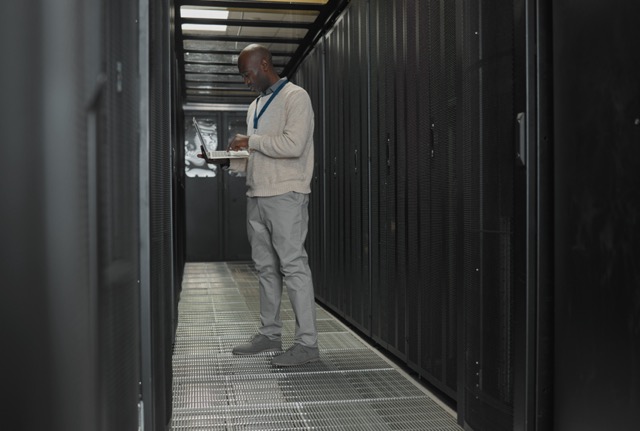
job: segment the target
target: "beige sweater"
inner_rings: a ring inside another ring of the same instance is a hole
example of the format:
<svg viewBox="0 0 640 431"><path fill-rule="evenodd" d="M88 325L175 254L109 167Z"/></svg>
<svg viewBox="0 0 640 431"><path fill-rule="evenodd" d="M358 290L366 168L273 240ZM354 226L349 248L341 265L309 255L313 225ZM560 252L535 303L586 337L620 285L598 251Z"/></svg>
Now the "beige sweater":
<svg viewBox="0 0 640 431"><path fill-rule="evenodd" d="M259 119L257 130L254 130L254 114L257 106L254 99L247 112L247 124L249 139L249 146L251 154L248 159L231 159L230 170L236 172L246 172L247 197L262 197L280 195L292 191L305 194L310 193L310 183L313 175L314 161L313 133L314 127L314 114L308 93L300 87L290 82L284 86ZM260 97L258 109L261 109L272 95Z"/></svg>

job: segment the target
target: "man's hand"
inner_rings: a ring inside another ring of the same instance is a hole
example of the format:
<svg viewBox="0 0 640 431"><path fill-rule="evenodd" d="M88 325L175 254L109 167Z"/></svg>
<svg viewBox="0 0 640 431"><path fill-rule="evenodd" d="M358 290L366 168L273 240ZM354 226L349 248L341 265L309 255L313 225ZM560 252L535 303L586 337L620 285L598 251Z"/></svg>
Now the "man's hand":
<svg viewBox="0 0 640 431"><path fill-rule="evenodd" d="M249 137L245 135L237 134L235 136L230 143L228 147L227 151L231 151L248 150Z"/></svg>

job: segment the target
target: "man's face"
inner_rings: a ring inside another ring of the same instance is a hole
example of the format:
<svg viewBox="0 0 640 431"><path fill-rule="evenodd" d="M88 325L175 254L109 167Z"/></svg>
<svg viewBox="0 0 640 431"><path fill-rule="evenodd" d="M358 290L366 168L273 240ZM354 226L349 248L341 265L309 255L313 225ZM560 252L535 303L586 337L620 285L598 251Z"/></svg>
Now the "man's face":
<svg viewBox="0 0 640 431"><path fill-rule="evenodd" d="M261 92L265 90L269 87L269 82L262 68L261 60L258 56L247 53L242 53L238 59L238 66L239 72L243 79L245 84L253 91L257 92Z"/></svg>

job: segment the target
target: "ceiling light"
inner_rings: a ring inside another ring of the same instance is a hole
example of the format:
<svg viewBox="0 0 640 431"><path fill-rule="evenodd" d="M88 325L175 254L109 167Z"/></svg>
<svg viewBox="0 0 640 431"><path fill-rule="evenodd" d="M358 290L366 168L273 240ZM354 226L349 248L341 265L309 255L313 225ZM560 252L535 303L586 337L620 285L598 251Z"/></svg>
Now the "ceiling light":
<svg viewBox="0 0 640 431"><path fill-rule="evenodd" d="M182 31L203 31L220 32L224 32L228 29L226 25L220 25L198 24L182 24Z"/></svg>
<svg viewBox="0 0 640 431"><path fill-rule="evenodd" d="M217 19L227 19L230 11L224 10L219 10L215 9L203 8L188 7L182 6L180 9L180 16L183 18L194 18Z"/></svg>

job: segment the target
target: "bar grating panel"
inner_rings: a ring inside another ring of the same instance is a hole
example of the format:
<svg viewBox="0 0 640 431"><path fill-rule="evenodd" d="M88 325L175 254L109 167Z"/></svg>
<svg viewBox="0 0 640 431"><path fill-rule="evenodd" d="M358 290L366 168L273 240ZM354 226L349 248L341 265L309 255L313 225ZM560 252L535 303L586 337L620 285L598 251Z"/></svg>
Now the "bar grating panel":
<svg viewBox="0 0 640 431"><path fill-rule="evenodd" d="M326 311L318 307L318 326L321 360L301 367L279 368L271 366L271 358L277 353L268 353L252 356L235 356L230 353L233 346L244 342L257 332L259 321L257 279L251 265L234 263L188 263L186 269L179 309L179 318L173 355L173 403L172 430L307 430L311 429L334 430L461 430L449 411L346 328ZM295 321L287 296L283 294L283 348L289 347L293 341Z"/></svg>

